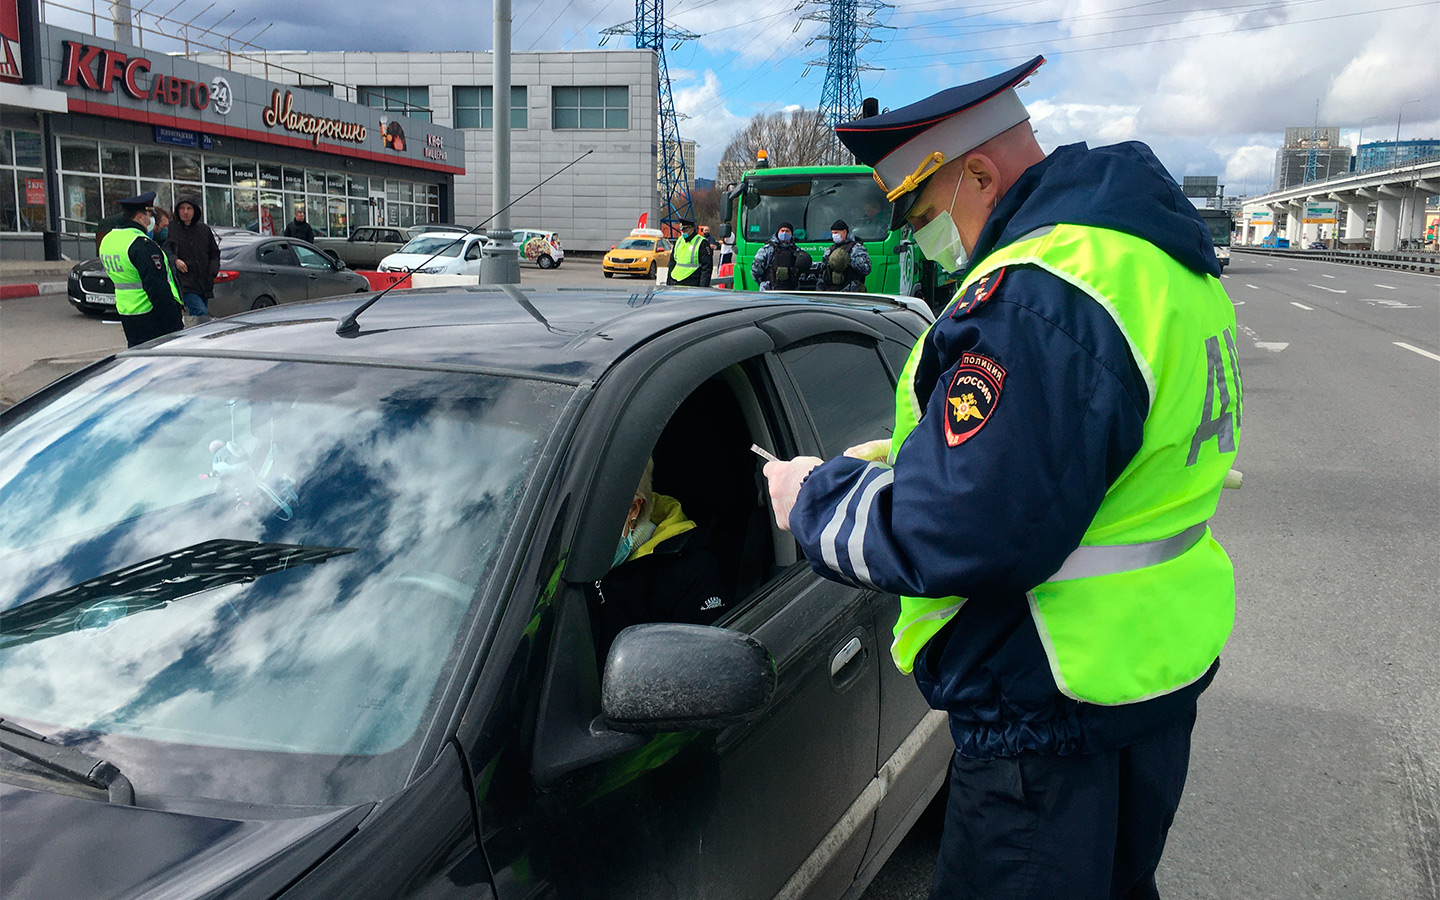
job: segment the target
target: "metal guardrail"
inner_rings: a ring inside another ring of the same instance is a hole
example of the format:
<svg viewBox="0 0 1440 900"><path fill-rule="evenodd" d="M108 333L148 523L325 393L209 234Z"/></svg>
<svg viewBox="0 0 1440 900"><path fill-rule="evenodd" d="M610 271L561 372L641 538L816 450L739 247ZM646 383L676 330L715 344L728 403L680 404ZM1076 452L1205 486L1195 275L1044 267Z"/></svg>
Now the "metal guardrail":
<svg viewBox="0 0 1440 900"><path fill-rule="evenodd" d="M1283 257L1291 259L1310 259L1340 263L1410 271L1426 274L1440 274L1440 254L1429 252L1389 252L1333 250L1310 250L1231 246L1232 253L1242 253L1258 255Z"/></svg>

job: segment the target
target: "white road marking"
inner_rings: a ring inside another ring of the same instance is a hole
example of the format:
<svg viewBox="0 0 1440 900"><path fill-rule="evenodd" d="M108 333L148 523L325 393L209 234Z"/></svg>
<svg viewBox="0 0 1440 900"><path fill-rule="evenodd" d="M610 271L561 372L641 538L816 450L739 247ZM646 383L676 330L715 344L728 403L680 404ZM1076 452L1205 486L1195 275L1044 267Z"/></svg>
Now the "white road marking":
<svg viewBox="0 0 1440 900"><path fill-rule="evenodd" d="M1269 342L1261 341L1257 333L1249 327L1244 325L1240 325L1239 330L1249 337L1256 348L1277 353L1289 346L1288 342Z"/></svg>
<svg viewBox="0 0 1440 900"><path fill-rule="evenodd" d="M1334 279L1336 276L1328 274L1322 273L1321 272L1321 277L1329 278L1330 279Z"/></svg>
<svg viewBox="0 0 1440 900"><path fill-rule="evenodd" d="M1273 267L1275 265L1272 263L1267 263L1265 264L1269 267Z"/></svg>
<svg viewBox="0 0 1440 900"><path fill-rule="evenodd" d="M1387 308L1398 309L1415 309L1420 307L1408 304L1401 301L1386 299L1357 298L1358 302L1364 302L1369 304L1382 306Z"/></svg>
<svg viewBox="0 0 1440 900"><path fill-rule="evenodd" d="M1440 355L1430 352L1403 342L1392 342L1397 346L1411 351L1436 361L1440 361Z"/></svg>
<svg viewBox="0 0 1440 900"><path fill-rule="evenodd" d="M1247 288L1259 290L1260 289L1258 286L1251 284L1248 283L1245 285Z"/></svg>
<svg viewBox="0 0 1440 900"><path fill-rule="evenodd" d="M1289 271L1297 271L1299 270L1295 267L1288 267L1289 269Z"/></svg>
<svg viewBox="0 0 1440 900"><path fill-rule="evenodd" d="M1232 305L1237 306L1245 305L1245 301L1241 300L1239 301L1232 301Z"/></svg>
<svg viewBox="0 0 1440 900"><path fill-rule="evenodd" d="M1312 311L1314 308L1301 303L1295 301L1291 301L1291 305L1299 308L1303 310Z"/></svg>
<svg viewBox="0 0 1440 900"><path fill-rule="evenodd" d="M1376 283L1374 286L1379 288L1392 290L1396 290L1397 288L1388 285Z"/></svg>
<svg viewBox="0 0 1440 900"><path fill-rule="evenodd" d="M1346 294L1349 292L1345 289L1335 289L1313 284L1309 284L1308 286L1333 293L1340 294Z"/></svg>

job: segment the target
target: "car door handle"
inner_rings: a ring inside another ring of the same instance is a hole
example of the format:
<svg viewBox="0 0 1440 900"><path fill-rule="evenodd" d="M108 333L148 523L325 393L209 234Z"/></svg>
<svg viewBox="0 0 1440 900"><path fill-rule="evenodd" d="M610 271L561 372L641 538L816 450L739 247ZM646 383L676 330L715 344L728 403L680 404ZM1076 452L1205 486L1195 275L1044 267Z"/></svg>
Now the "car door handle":
<svg viewBox="0 0 1440 900"><path fill-rule="evenodd" d="M841 671L858 659L863 658L863 644L859 636L852 636L839 650L832 658L830 666L830 672L832 679L838 679Z"/></svg>
<svg viewBox="0 0 1440 900"><path fill-rule="evenodd" d="M312 273L313 274L308 274L308 278L311 280L315 280L317 279L317 275Z"/></svg>

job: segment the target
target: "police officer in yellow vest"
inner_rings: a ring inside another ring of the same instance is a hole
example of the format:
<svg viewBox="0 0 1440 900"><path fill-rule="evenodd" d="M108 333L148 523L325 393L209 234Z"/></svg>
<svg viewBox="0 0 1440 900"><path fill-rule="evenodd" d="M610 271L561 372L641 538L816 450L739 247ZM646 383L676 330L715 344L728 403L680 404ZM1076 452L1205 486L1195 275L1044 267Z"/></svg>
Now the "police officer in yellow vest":
<svg viewBox="0 0 1440 900"><path fill-rule="evenodd" d="M713 265L713 250L707 237L698 234L695 221L681 218L681 237L675 243L667 279L669 285L696 286L709 287Z"/></svg>
<svg viewBox="0 0 1440 900"><path fill-rule="evenodd" d="M153 191L119 201L126 218L124 222L105 235L100 246L101 260L115 286L117 311L120 315L128 346L132 347L183 328L183 301L164 252L148 235L153 222L152 206L156 196Z"/></svg>
<svg viewBox="0 0 1440 900"><path fill-rule="evenodd" d="M1232 565L1207 525L1238 447L1242 412L1234 308L1223 292L1208 229L1148 147L1136 142L1092 149L1081 143L1042 153L1014 88L1045 62L1038 57L1008 72L836 129L841 140L868 165L927 257L961 276L957 296L915 347L898 379L894 433L828 461L804 457L765 466L778 523L793 532L814 569L829 578L903 595L890 653L936 709L946 711L955 744L945 831L931 898L1156 898L1155 871L1183 789L1198 695L1210 684L1233 622L1235 593Z"/></svg>

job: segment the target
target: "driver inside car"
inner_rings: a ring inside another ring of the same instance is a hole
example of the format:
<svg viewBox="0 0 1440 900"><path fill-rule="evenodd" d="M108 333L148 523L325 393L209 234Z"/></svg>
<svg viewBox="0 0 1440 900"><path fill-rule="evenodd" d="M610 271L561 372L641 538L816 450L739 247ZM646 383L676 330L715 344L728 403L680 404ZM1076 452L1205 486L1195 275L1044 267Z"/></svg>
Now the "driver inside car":
<svg viewBox="0 0 1440 900"><path fill-rule="evenodd" d="M648 460L628 511L610 571L587 589L596 630L597 648L602 655L622 628L653 621L710 624L732 606L723 586L718 559L706 529L687 518L678 499L652 491L654 460Z"/></svg>

